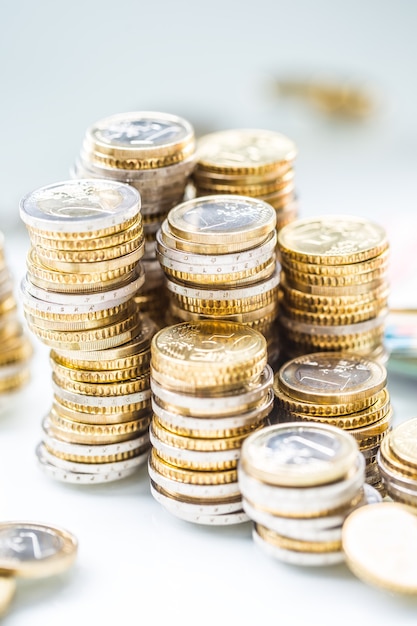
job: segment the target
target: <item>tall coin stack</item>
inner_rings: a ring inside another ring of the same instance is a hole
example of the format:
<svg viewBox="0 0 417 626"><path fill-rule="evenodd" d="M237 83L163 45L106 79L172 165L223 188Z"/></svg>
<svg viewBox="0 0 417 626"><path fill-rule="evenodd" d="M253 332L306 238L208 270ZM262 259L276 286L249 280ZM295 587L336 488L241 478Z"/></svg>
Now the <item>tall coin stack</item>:
<svg viewBox="0 0 417 626"><path fill-rule="evenodd" d="M381 444L378 454L377 460L382 478L387 494L392 500L412 506L417 508L417 418L411 418L399 424L393 428Z"/></svg>
<svg viewBox="0 0 417 626"><path fill-rule="evenodd" d="M318 351L350 351L372 358L386 360L386 352L383 344L389 291L387 273L388 265L389 245L385 231L381 226L356 216L331 216L326 216L296 220L282 229L278 234L278 250L282 268L279 292L280 310L278 318L283 353L288 358Z"/></svg>
<svg viewBox="0 0 417 626"><path fill-rule="evenodd" d="M377 491L364 483L364 459L353 437L335 426L307 422L302 424L285 424L271 425L248 436L243 444L238 469L239 484L241 489L244 509L253 523L252 533L255 543L267 554L281 561L304 566L322 566L345 561L342 545L342 530L345 519L355 508L383 500Z"/></svg>
<svg viewBox="0 0 417 626"><path fill-rule="evenodd" d="M295 143L286 136L274 131L259 129L232 129L210 133L199 138L197 142L197 160L195 169L192 177L196 196L203 196L211 194L232 194L258 198L272 205L276 211L276 224L278 230L296 218L298 213L294 180L294 162L297 152Z"/></svg>
<svg viewBox="0 0 417 626"><path fill-rule="evenodd" d="M160 326L165 324L161 316L166 307L167 294L164 288L163 275L160 266L155 257L155 235L168 210L183 200L186 188L195 165L195 140L194 129L188 121L175 115L158 112L139 111L119 114L99 120L87 129L81 151L73 170L73 175L78 178L107 178L130 184L139 191L141 198L141 209L145 239L145 251L142 261L145 273L145 281L136 297L142 311L147 313Z"/></svg>
<svg viewBox="0 0 417 626"><path fill-rule="evenodd" d="M366 482L382 493L385 491L377 461L377 456L379 448L391 429L393 412L387 387L387 372L385 366L378 362L350 353L335 353L323 352L297 357L287 362L274 374L275 414L274 420L279 423L292 422L307 422L329 424L347 431L357 442L366 460L365 474Z"/></svg>
<svg viewBox="0 0 417 626"><path fill-rule="evenodd" d="M145 463L150 445L148 431L151 416L150 399L150 340L155 329L139 310L133 298L144 279L141 259L145 250L139 193L128 185L114 181L85 179L60 182L35 190L21 200L20 215L28 230L31 244L27 257L27 272L21 285L24 313L30 329L38 339L51 348L50 357L52 368L53 406L43 421L43 439L37 448L37 458L43 470L58 479L76 483L89 483L116 480L130 474L140 465Z"/></svg>
<svg viewBox="0 0 417 626"><path fill-rule="evenodd" d="M280 269L276 259L276 215L272 206L260 200L242 196L224 195L214 195L189 200L171 209L157 234L157 257L166 276L166 284L170 295L168 323L204 319L222 319L244 323L262 332L268 340L268 352L270 363L280 353L274 323L278 313L278 288Z"/></svg>
<svg viewBox="0 0 417 626"><path fill-rule="evenodd" d="M153 336L151 348L151 379L153 414L150 430L152 448L148 464L152 496L168 511L177 517L196 524L223 525L240 523L248 520L243 510L237 478L237 466L242 443L249 434L265 426L273 403L273 371L267 363L267 348L265 338L256 330L239 323L220 321L203 320L167 326Z"/></svg>
<svg viewBox="0 0 417 626"><path fill-rule="evenodd" d="M0 232L0 346L0 410L7 408L14 393L21 389L30 379L30 364L33 351L32 343L25 332L18 314L17 303L14 292L14 285L5 256L4 245L4 235Z"/></svg>

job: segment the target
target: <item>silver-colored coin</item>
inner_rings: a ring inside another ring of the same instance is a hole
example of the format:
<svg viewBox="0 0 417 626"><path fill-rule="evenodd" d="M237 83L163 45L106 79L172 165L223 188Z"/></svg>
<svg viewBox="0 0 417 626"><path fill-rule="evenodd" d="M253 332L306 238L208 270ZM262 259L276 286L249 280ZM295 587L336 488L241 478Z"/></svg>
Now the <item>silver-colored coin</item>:
<svg viewBox="0 0 417 626"><path fill-rule="evenodd" d="M246 472L269 483L284 486L315 486L336 481L343 477L355 465L358 453L358 445L353 436L335 426L310 422L300 423L275 424L250 435L244 442L242 450L243 464Z"/></svg>
<svg viewBox="0 0 417 626"><path fill-rule="evenodd" d="M90 474L107 474L127 470L141 466L146 463L149 453L149 449L139 455L126 460L108 463L80 463L67 461L52 454L47 450L44 444L41 441L37 446L35 451L37 458L43 460L57 468L68 472Z"/></svg>
<svg viewBox="0 0 417 626"><path fill-rule="evenodd" d="M217 276L222 274L231 275L245 272L256 269L270 261L274 257L268 253L261 257L244 262L228 265L223 264L211 265L209 256L202 255L199 263L190 264L184 260L184 262L176 261L166 255L158 248L156 252L156 257L163 268L170 271L181 272L189 274L203 274L209 276L213 275Z"/></svg>
<svg viewBox="0 0 417 626"><path fill-rule="evenodd" d="M413 506L417 506L417 483L415 489L406 488L402 485L391 482L384 482L385 487L388 495L395 501L404 502Z"/></svg>
<svg viewBox="0 0 417 626"><path fill-rule="evenodd" d="M413 490L413 489L417 489L417 480L411 477L395 472L385 463L383 456L380 449L377 454L377 459L378 469L383 479L386 484L394 484L400 487Z"/></svg>
<svg viewBox="0 0 417 626"><path fill-rule="evenodd" d="M347 325L314 325L292 319L284 315L280 314L280 322L286 329L301 333L319 335L343 336L353 334L357 335L363 333L367 333L379 328L385 324L388 313L388 309L382 309L377 316L365 321Z"/></svg>
<svg viewBox="0 0 417 626"><path fill-rule="evenodd" d="M248 427L252 425L257 424L269 414L273 407L274 399L273 392L270 388L256 407L248 411L239 413L236 409L236 414L225 417L215 417L211 418L199 417L194 417L167 410L161 407L157 400L156 396L152 396L152 407L155 414L163 425L167 424L179 429L193 430L197 432L202 431L216 431L230 430Z"/></svg>
<svg viewBox="0 0 417 626"><path fill-rule="evenodd" d="M207 500L218 500L219 498L232 497L236 496L240 494L239 486L237 482L211 485L203 485L181 482L165 476L155 470L152 464L152 457L149 455L148 466L148 472L151 479L157 484L167 491L186 497L195 498L203 498Z"/></svg>
<svg viewBox="0 0 417 626"><path fill-rule="evenodd" d="M50 421L47 416L42 422L43 435L42 439L47 448L53 452L86 457L104 457L129 452L148 445L150 441L148 430L142 435L130 440L117 443L104 445L90 444L78 444L60 440L53 436L50 431Z"/></svg>
<svg viewBox="0 0 417 626"><path fill-rule="evenodd" d="M32 304L35 298L37 306L44 310L48 311L48 308L44 309L43 307L53 307L52 312L60 312L64 314L70 314L74 312L85 312L102 310L126 301L132 297L143 285L145 281L145 274L142 262L138 262L134 278L122 283L119 287L105 291L93 291L88 293L78 294L63 293L47 290L36 286L30 279L28 275L22 280L21 287L21 291L22 297L27 299L28 304Z"/></svg>
<svg viewBox="0 0 417 626"><path fill-rule="evenodd" d="M266 280L259 281L252 285L241 288L230 287L226 289L213 289L211 285L202 286L197 288L187 286L176 282L171 278L167 277L166 284L169 291L177 295L190 298L220 301L224 301L231 300L235 301L242 300L249 300L257 296L265 294L275 289L278 285L280 281L280 266L277 261L274 273Z"/></svg>
<svg viewBox="0 0 417 626"><path fill-rule="evenodd" d="M153 497L161 504L172 512L176 510L180 517L182 514L212 516L223 515L242 511L242 503L240 497L236 501L228 502L217 501L219 502L191 503L185 500L181 501L180 499L172 497L168 494L164 493L164 490L156 483L151 480L150 485L150 490Z"/></svg>
<svg viewBox="0 0 417 626"><path fill-rule="evenodd" d="M52 386L55 396L66 401L83 406L94 407L119 407L143 402L151 397L151 389L129 394L108 397L92 396L68 391L52 381Z"/></svg>
<svg viewBox="0 0 417 626"><path fill-rule="evenodd" d="M225 526L243 523L250 521L250 519L242 509L231 513L215 514L184 511L168 498L163 504L164 508L171 514L184 521L202 525L217 526Z"/></svg>
<svg viewBox="0 0 417 626"><path fill-rule="evenodd" d="M92 232L120 225L137 215L140 211L140 196L137 190L129 185L119 182L101 179L83 179L75 180L71 179L43 187L29 193L23 197L20 203L20 216L25 225L41 231L68 233Z"/></svg>
<svg viewBox="0 0 417 626"><path fill-rule="evenodd" d="M242 462L243 452L238 467L238 480L243 496L249 500L256 506L270 512L282 515L297 515L301 516L323 514L349 504L354 497L360 492L365 480L364 472L365 468L365 461L361 454L357 455L356 462L345 476L340 480L321 485L303 487L299 486L293 487L281 487L263 482L248 474Z"/></svg>
<svg viewBox="0 0 417 626"><path fill-rule="evenodd" d="M180 461L196 465L216 464L225 463L236 461L240 458L240 448L236 449L216 451L209 451L189 450L184 448L180 448L166 443L160 440L155 434L151 423L149 431L151 443L157 452L164 458L166 457Z"/></svg>
<svg viewBox="0 0 417 626"><path fill-rule="evenodd" d="M270 544L260 537L255 528L253 528L252 535L255 542L264 552L274 558L289 564L300 566L327 566L341 563L345 560L343 551L312 553L288 550Z"/></svg>
<svg viewBox="0 0 417 626"><path fill-rule="evenodd" d="M210 417L210 423L213 423L212 429L219 430L218 426L215 426L220 418L212 418L213 415L225 416L231 414L239 420L241 416L240 411L245 405L252 404L262 399L272 387L274 374L273 369L268 365L266 365L257 382L252 384L247 384L232 393L216 396L211 395L207 397L196 396L189 394L174 392L158 384L155 380L151 378L150 384L155 397L170 405L177 407L182 414L185 410L190 412L193 416ZM188 420L188 416L179 415L179 419L183 417ZM187 420L184 424L190 424Z"/></svg>
<svg viewBox="0 0 417 626"><path fill-rule="evenodd" d="M74 484L101 484L116 481L130 476L136 472L139 466L135 466L124 470L112 471L105 473L99 474L83 473L64 470L55 466L42 457L37 457L38 465L43 472L50 477L59 481Z"/></svg>

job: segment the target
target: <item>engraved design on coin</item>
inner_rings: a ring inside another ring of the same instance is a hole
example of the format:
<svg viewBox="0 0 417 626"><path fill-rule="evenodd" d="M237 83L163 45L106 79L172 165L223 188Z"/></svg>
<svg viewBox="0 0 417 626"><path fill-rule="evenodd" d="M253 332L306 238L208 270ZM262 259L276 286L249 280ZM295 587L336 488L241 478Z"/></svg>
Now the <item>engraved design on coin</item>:
<svg viewBox="0 0 417 626"><path fill-rule="evenodd" d="M252 205L246 202L233 201L226 201L222 203L215 201L204 201L185 212L182 217L185 222L197 228L202 231L218 231L220 232L244 228L245 227L258 222L260 215L260 205Z"/></svg>
<svg viewBox="0 0 417 626"><path fill-rule="evenodd" d="M180 124L158 120L138 119L122 120L114 121L107 126L97 131L96 136L100 139L113 144L115 143L135 147L150 147L156 145L162 145L181 138L184 134L184 129Z"/></svg>
<svg viewBox="0 0 417 626"><path fill-rule="evenodd" d="M314 464L323 462L330 463L341 448L340 442L326 433L314 432L290 432L275 433L266 443L265 448L266 455L274 459L274 461L280 464L293 465L301 465Z"/></svg>
<svg viewBox="0 0 417 626"><path fill-rule="evenodd" d="M300 364L295 371L294 378L303 386L312 390L326 390L343 391L350 388L354 388L370 379L371 375L369 368L363 362L348 361L344 359L339 360L330 358L326 361L324 356L321 360L313 360Z"/></svg>
<svg viewBox="0 0 417 626"><path fill-rule="evenodd" d="M109 188L101 188L90 183L81 181L76 185L62 185L59 187L40 190L34 192L33 199L40 210L46 215L50 215L60 217L87 217L98 213L115 211L123 201L123 196L118 190Z"/></svg>
<svg viewBox="0 0 417 626"><path fill-rule="evenodd" d="M39 561L50 557L60 552L63 546L63 540L59 536L38 528L19 526L15 527L0 529L0 559L14 560L19 562L32 560Z"/></svg>

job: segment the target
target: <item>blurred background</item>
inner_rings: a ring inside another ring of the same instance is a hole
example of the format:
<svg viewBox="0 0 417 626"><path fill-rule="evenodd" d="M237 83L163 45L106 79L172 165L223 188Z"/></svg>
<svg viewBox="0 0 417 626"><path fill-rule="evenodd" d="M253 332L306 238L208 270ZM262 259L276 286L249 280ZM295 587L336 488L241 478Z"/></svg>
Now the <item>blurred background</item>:
<svg viewBox="0 0 417 626"><path fill-rule="evenodd" d="M145 2L141 0L74 0L68 4L51 0L4 0L2 4L1 71L0 230L8 233L25 232L18 213L19 198L36 187L66 179L78 153L87 127L101 118L116 113L138 110L162 111L184 116L194 125L197 137L215 130L246 127L272 129L288 135L297 143L296 179L301 217L329 213L349 213L377 219L389 228L395 252L398 240L414 251L415 231L408 226L416 220L417 129L416 118L417 5L409 0L353 0L349 2L260 0L255 2L223 0L200 3L187 0ZM399 280L409 264L411 255L397 255Z"/></svg>

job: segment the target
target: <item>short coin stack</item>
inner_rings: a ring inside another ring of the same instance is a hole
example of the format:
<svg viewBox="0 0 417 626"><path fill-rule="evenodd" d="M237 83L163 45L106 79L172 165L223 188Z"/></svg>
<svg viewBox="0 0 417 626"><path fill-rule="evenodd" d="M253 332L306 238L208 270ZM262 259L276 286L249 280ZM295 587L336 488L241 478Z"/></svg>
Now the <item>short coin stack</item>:
<svg viewBox="0 0 417 626"><path fill-rule="evenodd" d="M293 221L278 232L278 249L282 269L280 285L280 312L278 320L283 347L282 352L287 354L287 358L317 351L350 351L374 358L387 360L383 343L389 291L387 276L389 246L385 230L379 225L356 216L334 216L330 215Z"/></svg>
<svg viewBox="0 0 417 626"><path fill-rule="evenodd" d="M391 427L393 412L387 387L387 374L385 366L378 362L350 353L329 353L325 352L306 355L288 361L274 374L275 414L274 420L280 423L291 422L307 422L330 424L347 431L357 442L366 460L366 482L383 493L384 489L377 462L377 454L381 443L388 434Z"/></svg>
<svg viewBox="0 0 417 626"><path fill-rule="evenodd" d="M381 444L378 454L377 460L384 485L388 496L393 500L415 507L417 507L417 418L411 418L395 426L385 438Z"/></svg>
<svg viewBox="0 0 417 626"><path fill-rule="evenodd" d="M159 265L155 258L155 234L170 208L183 200L186 187L195 164L195 140L194 129L188 121L178 116L160 112L138 111L118 114L99 120L87 129L81 152L73 170L73 175L78 178L100 178L111 179L130 184L138 190L141 196L141 209L146 246L142 262L145 272L145 281L137 297L137 301L142 311L150 315L159 326L163 324L160 313L166 309L165 303L167 296L163 286L163 275Z"/></svg>
<svg viewBox="0 0 417 626"><path fill-rule="evenodd" d="M286 136L274 131L261 129L232 129L210 133L199 138L197 142L197 163L192 177L197 197L212 194L230 194L247 196L257 198L267 202L273 206L276 212L278 230L296 218L298 213L294 180L294 162L297 152L294 142Z"/></svg>
<svg viewBox="0 0 417 626"><path fill-rule="evenodd" d="M51 348L50 357L52 366L53 406L43 422L43 440L36 449L41 468L56 478L72 482L86 483L116 480L129 474L145 461L150 446L148 432L150 417L150 343L154 328L138 310L133 298L144 279L140 261L144 250L144 242L139 193L128 185L114 181L85 179L60 182L38 189L24 196L20 205L20 215L28 230L31 244L27 257L27 272L21 285L24 313L30 329L38 339Z"/></svg>
<svg viewBox="0 0 417 626"><path fill-rule="evenodd" d="M243 498L243 508L253 522L253 537L257 545L268 554L282 561L298 565L317 566L333 564L344 561L342 545L342 529L344 521L352 510L359 506L381 501L381 497L372 487L364 485L364 472L365 462L354 437L334 426L307 422L302 424L295 423L271 425L248 436L243 444L238 469L238 479Z"/></svg>
<svg viewBox="0 0 417 626"><path fill-rule="evenodd" d="M274 209L267 203L250 197L227 195L214 195L189 200L172 208L157 234L157 257L166 276L166 284L170 295L168 323L204 319L221 319L240 322L256 328L268 339L268 352L271 359L278 350L276 346L277 335L274 324L278 313L278 289L280 269L276 259L276 218Z"/></svg>
<svg viewBox="0 0 417 626"><path fill-rule="evenodd" d="M33 351L32 344L23 327L18 315L17 304L14 293L14 283L6 261L4 249L4 236L0 232L0 363L0 409L7 408L12 395L28 382L30 375L30 364Z"/></svg>
<svg viewBox="0 0 417 626"><path fill-rule="evenodd" d="M223 525L240 523L249 520L242 509L241 496L237 480L237 466L242 443L249 434L265 426L273 403L273 373L267 362L266 340L261 333L244 325L232 322L203 320L194 322L186 322L166 327L154 335L151 347L151 379L153 415L150 431L152 449L148 464L152 495L172 514L184 520L198 524Z"/></svg>

